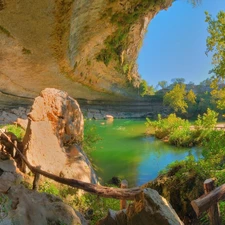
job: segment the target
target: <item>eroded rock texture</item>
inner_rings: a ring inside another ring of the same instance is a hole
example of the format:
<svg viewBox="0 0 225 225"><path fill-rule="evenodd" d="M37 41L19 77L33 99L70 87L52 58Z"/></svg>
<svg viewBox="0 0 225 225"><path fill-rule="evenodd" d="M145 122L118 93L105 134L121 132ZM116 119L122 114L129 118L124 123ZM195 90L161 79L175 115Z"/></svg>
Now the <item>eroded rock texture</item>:
<svg viewBox="0 0 225 225"><path fill-rule="evenodd" d="M137 0L133 1L123 0L50 0L25 0L21 1L15 0L2 0L0 6L0 98L8 98L7 93L22 97L20 103L25 102L31 98L36 96L42 90L47 87L54 87L68 92L71 96L76 98L97 99L110 99L118 96L137 96L138 91L132 87L137 87L139 83L140 78L137 72L136 60L148 23L160 10L168 8L174 0ZM8 101L16 101L9 98Z"/></svg>
<svg viewBox="0 0 225 225"><path fill-rule="evenodd" d="M100 221L99 221L98 225L150 225L148 224L155 225L183 225L183 224L172 207L167 201L167 200L158 194L158 192L152 189L145 189L144 191L143 198L137 199L133 203L129 204L128 208L126 210L122 210L117 212L109 210L107 217Z"/></svg>
<svg viewBox="0 0 225 225"><path fill-rule="evenodd" d="M70 97L69 97L67 93L56 89L47 88L41 92L40 96L36 98L28 116L28 125L25 136L23 140L24 148L24 153L31 164L38 166L41 166L41 169L57 175L95 183L96 182L96 178L89 162L86 156L79 147L83 137L83 116L78 105L77 101Z"/></svg>
<svg viewBox="0 0 225 225"><path fill-rule="evenodd" d="M65 224L77 225L78 224L83 225L87 225L86 221L81 214L65 203L60 199L52 195L44 193L39 193L35 191L27 189L19 183L24 179L22 175L16 167L14 160L5 158L1 159L6 155L0 153L0 218L0 224L3 225L34 225Z"/></svg>

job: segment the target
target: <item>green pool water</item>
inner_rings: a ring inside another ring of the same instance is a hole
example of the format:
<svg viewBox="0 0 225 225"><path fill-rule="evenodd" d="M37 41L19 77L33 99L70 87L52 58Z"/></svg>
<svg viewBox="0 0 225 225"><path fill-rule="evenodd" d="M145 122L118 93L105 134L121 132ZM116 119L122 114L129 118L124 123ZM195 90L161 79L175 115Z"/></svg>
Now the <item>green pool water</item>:
<svg viewBox="0 0 225 225"><path fill-rule="evenodd" d="M145 124L145 120L135 120L121 119L119 120L115 120L111 123L104 121L87 121L89 126L94 125L102 140L95 145L95 150L91 152L91 156L94 167L101 184L108 182L112 177L117 176L128 181L130 187L141 185L157 177L158 173L162 170L169 164L174 161L183 159L187 156L191 154L197 158L201 156L201 150L198 148L179 148L164 143L152 137L146 137L144 133L146 129Z"/></svg>

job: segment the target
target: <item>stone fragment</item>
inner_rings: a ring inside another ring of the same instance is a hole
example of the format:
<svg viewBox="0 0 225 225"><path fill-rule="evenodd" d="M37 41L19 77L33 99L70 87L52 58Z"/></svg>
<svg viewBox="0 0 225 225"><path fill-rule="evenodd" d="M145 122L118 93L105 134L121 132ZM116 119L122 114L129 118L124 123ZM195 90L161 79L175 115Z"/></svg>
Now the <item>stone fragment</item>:
<svg viewBox="0 0 225 225"><path fill-rule="evenodd" d="M0 153L1 158L0 159L0 194L1 192L5 192L13 185L18 184L23 180L23 176L22 175L18 170L15 165L15 164L14 160L8 159L10 160L3 160L1 159L3 155Z"/></svg>
<svg viewBox="0 0 225 225"><path fill-rule="evenodd" d="M25 130L27 129L28 121L28 119L17 118L17 119L15 123L19 126Z"/></svg>
<svg viewBox="0 0 225 225"><path fill-rule="evenodd" d="M1 224L6 224L6 222L11 222L7 224L30 225L36 225L61 224L65 224L76 225L78 224L83 225L87 225L87 222L81 214L73 209L72 207L66 204L59 198L49 194L43 193L39 193L35 191L27 189L22 185L18 185L16 186L12 186L8 192L7 195L1 194L5 200L4 204L7 209L3 219L1 217ZM8 203L11 206L7 208Z"/></svg>
<svg viewBox="0 0 225 225"><path fill-rule="evenodd" d="M105 119L108 120L113 120L115 118L111 115L105 115Z"/></svg>
<svg viewBox="0 0 225 225"><path fill-rule="evenodd" d="M108 215L103 219L99 221L98 225L150 225L148 224L155 225L183 225L183 222L181 221L172 207L167 201L167 200L158 194L158 192L152 189L148 188L143 190L143 196L133 202L135 203L130 203L127 209L116 212L109 209Z"/></svg>

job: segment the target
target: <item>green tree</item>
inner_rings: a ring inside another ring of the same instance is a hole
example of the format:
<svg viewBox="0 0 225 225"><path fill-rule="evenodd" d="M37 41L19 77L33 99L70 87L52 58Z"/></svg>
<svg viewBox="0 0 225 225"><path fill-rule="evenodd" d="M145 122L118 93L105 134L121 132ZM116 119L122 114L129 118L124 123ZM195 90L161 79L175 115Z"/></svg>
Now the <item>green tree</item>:
<svg viewBox="0 0 225 225"><path fill-rule="evenodd" d="M206 40L207 44L207 48L206 53L207 54L210 52L214 53L213 54L212 59L212 63L215 67L209 72L214 74L215 76L213 81L212 82L210 87L213 89L211 92L212 97L216 100L217 108L220 109L225 109L225 89L223 83L224 85L225 71L225 13L224 11L220 11L217 15L216 19L213 19L211 15L207 12L205 12L206 16L206 20L205 20L208 24L208 31L209 35Z"/></svg>
<svg viewBox="0 0 225 225"><path fill-rule="evenodd" d="M175 113L179 111L183 113L187 112L188 104L188 103L193 104L195 103L196 97L193 91L191 89L188 93L186 90L186 88L185 84L176 84L173 89L165 94L164 99L164 104L169 106L174 109Z"/></svg>
<svg viewBox="0 0 225 225"><path fill-rule="evenodd" d="M196 103L196 96L192 89L186 94L186 98L189 103L194 104Z"/></svg>
<svg viewBox="0 0 225 225"><path fill-rule="evenodd" d="M185 79L183 78L175 78L171 79L171 84L169 86L170 91L172 89L178 84L184 84L185 83Z"/></svg>
<svg viewBox="0 0 225 225"><path fill-rule="evenodd" d="M172 81L171 82L176 85L177 84L182 84L186 81L185 80L184 78L174 78L170 80Z"/></svg>
<svg viewBox="0 0 225 225"><path fill-rule="evenodd" d="M150 85L149 87L148 85L147 95L155 95L155 90L154 86Z"/></svg>
<svg viewBox="0 0 225 225"><path fill-rule="evenodd" d="M225 13L224 11L220 11L217 15L217 19L213 19L211 15L207 12L205 12L206 16L206 20L205 20L208 24L208 31L209 35L206 40L207 44L207 48L206 53L207 54L210 52L214 53L213 54L212 59L212 63L214 67L210 72L215 74L216 76L224 78L225 76Z"/></svg>
<svg viewBox="0 0 225 225"><path fill-rule="evenodd" d="M148 86L147 82L144 80L142 80L139 87L140 95L143 97L147 95L154 95L155 93L155 88L151 85L152 86Z"/></svg>
<svg viewBox="0 0 225 225"><path fill-rule="evenodd" d="M195 122L195 124L198 128L205 129L214 129L215 125L216 127L218 117L218 113L208 108L207 107L207 112L202 115L203 116L199 115L198 114L198 118Z"/></svg>
<svg viewBox="0 0 225 225"><path fill-rule="evenodd" d="M212 82L210 87L212 88L211 94L213 98L214 100L215 98L217 108L220 109L225 109L225 87L223 86L221 87L222 83L221 85L221 80L224 80L221 78L215 78Z"/></svg>
<svg viewBox="0 0 225 225"><path fill-rule="evenodd" d="M217 14L216 19L213 19L211 15L207 12L205 12L206 16L206 20L205 20L208 24L208 29L209 37L208 35L206 42L207 46L206 55L210 52L214 53L213 54L212 59L212 63L215 67L209 72L214 74L215 75L210 86L212 89L211 94L214 99L215 99L216 103L218 109L225 109L225 89L223 83L224 85L225 71L225 12L221 11Z"/></svg>
<svg viewBox="0 0 225 225"><path fill-rule="evenodd" d="M175 112L181 111L182 113L186 112L186 110L188 106L185 100L184 99L185 93L186 95L185 85L183 84L176 84L173 89L165 94L164 99L164 104L168 105L172 108L173 108Z"/></svg>
<svg viewBox="0 0 225 225"><path fill-rule="evenodd" d="M142 80L140 84L139 91L140 89L140 95L143 97L147 94L148 90L148 85L146 81L144 80Z"/></svg>
<svg viewBox="0 0 225 225"><path fill-rule="evenodd" d="M163 81L159 81L158 84L158 86L162 87L161 88L161 89L165 89L168 85L168 82L164 80Z"/></svg>

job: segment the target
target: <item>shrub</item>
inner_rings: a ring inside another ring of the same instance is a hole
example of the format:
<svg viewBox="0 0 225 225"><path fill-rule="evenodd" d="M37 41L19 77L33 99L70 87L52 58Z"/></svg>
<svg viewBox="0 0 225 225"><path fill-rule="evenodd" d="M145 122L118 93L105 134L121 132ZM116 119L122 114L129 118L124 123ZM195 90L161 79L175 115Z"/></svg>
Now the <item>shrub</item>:
<svg viewBox="0 0 225 225"><path fill-rule="evenodd" d="M10 124L9 125L5 125L4 128L9 132L11 132L16 135L19 140L23 140L21 139L23 138L25 134L25 130L19 126Z"/></svg>
<svg viewBox="0 0 225 225"><path fill-rule="evenodd" d="M94 144L100 140L101 140L100 136L98 135L96 130L96 126L92 126L85 121L84 132L84 138L82 144L82 146L85 152L88 154L93 150L94 150Z"/></svg>
<svg viewBox="0 0 225 225"><path fill-rule="evenodd" d="M208 108L207 107L207 112L202 115L203 116L199 115L198 116L198 117L196 121L195 122L196 128L199 129L212 129L216 126L217 122L218 113Z"/></svg>
<svg viewBox="0 0 225 225"><path fill-rule="evenodd" d="M7 195L0 193L0 223L2 219L6 217L7 217L9 211L11 207L12 202L9 199Z"/></svg>
<svg viewBox="0 0 225 225"><path fill-rule="evenodd" d="M59 196L59 189L52 183L48 181L45 181L44 183L39 186L39 191L42 192L43 192L54 195Z"/></svg>
<svg viewBox="0 0 225 225"><path fill-rule="evenodd" d="M181 146L190 147L194 145L203 145L207 146L210 140L215 140L215 138L219 137L220 132L213 129L217 123L217 119L218 113L212 110L208 109L206 110L208 111L201 116L199 115L197 120L194 122L195 126L191 130L191 124L186 120L180 118L175 115L177 114L171 114L166 118L162 119L160 114L157 121L151 121L148 118L146 123L147 129L154 128L155 132L154 134L156 138L163 139L168 139L169 143L177 146ZM222 141L219 139L217 145Z"/></svg>
<svg viewBox="0 0 225 225"><path fill-rule="evenodd" d="M175 130L180 130L185 127L190 127L190 123L186 120L180 118L175 115L177 114L171 114L166 118L162 119L161 115L159 113L158 118L158 120L156 121L151 121L151 120L147 118L147 120L146 125L148 129L152 127L155 131L155 136L160 139L163 139L167 137L172 134Z"/></svg>
<svg viewBox="0 0 225 225"><path fill-rule="evenodd" d="M87 219L90 221L90 225L94 225L98 223L96 222L106 216L109 208L115 210L119 210L120 208L120 204L119 200L108 198L102 198L88 193L81 196L82 197L74 198L73 204L73 207L85 215L86 219Z"/></svg>

